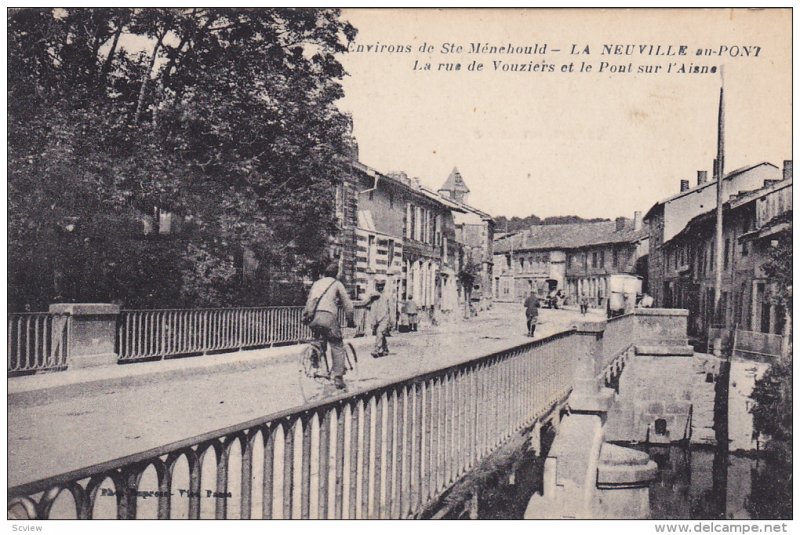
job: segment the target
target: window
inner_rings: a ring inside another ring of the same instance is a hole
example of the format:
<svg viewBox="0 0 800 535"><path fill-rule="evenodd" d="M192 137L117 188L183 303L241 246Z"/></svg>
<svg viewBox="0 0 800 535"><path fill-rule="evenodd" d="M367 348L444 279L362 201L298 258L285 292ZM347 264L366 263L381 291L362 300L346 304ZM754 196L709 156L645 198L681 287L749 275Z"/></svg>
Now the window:
<svg viewBox="0 0 800 535"><path fill-rule="evenodd" d="M612 256L613 267L615 267L615 268L619 266L619 252L617 249L613 249Z"/></svg>
<svg viewBox="0 0 800 535"><path fill-rule="evenodd" d="M730 239L726 237L724 247L724 253L723 270L727 270L729 265L730 247Z"/></svg>
<svg viewBox="0 0 800 535"><path fill-rule="evenodd" d="M372 266L373 251L375 240L375 236L371 235L368 237L367 258L367 263L368 267Z"/></svg>
<svg viewBox="0 0 800 535"><path fill-rule="evenodd" d="M394 259L394 250L395 242L389 239L387 249L387 269L391 269L393 265Z"/></svg>
<svg viewBox="0 0 800 535"><path fill-rule="evenodd" d="M369 200L372 201L374 200L374 190L370 190L369 193Z"/></svg>
<svg viewBox="0 0 800 535"><path fill-rule="evenodd" d="M599 265L601 268L605 266L604 251L601 251L600 254L599 261Z"/></svg>
<svg viewBox="0 0 800 535"><path fill-rule="evenodd" d="M405 234L406 238L410 239L413 237L414 229L414 208L412 204L408 202L407 206L406 223L406 232Z"/></svg>
<svg viewBox="0 0 800 535"><path fill-rule="evenodd" d="M390 208L393 208L394 206L394 197L393 193L390 192L389 195L389 200Z"/></svg>
<svg viewBox="0 0 800 535"><path fill-rule="evenodd" d="M598 257L597 252L593 252L592 255L592 267L595 268L597 267Z"/></svg>

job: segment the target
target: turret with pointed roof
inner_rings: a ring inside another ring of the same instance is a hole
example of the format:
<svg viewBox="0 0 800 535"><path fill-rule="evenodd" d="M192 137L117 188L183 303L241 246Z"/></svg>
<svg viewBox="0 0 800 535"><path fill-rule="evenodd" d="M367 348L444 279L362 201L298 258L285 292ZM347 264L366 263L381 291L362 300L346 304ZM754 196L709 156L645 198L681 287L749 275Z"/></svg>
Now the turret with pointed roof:
<svg viewBox="0 0 800 535"><path fill-rule="evenodd" d="M457 168L455 166L443 185L438 191L439 194L444 197L449 198L461 203L467 203L468 196L470 191L466 185L463 178Z"/></svg>

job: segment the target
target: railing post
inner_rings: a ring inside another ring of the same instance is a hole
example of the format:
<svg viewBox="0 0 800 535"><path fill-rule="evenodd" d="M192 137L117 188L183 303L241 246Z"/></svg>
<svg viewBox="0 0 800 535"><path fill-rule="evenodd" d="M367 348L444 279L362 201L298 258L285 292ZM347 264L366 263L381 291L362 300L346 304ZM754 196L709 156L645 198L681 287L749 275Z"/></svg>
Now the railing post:
<svg viewBox="0 0 800 535"><path fill-rule="evenodd" d="M116 324L120 309L119 305L111 304L51 304L48 310L52 313L70 315L70 332L67 351L68 357L68 368L73 369L116 364L118 356L115 350Z"/></svg>
<svg viewBox="0 0 800 535"><path fill-rule="evenodd" d="M614 390L602 386L602 373L604 358L603 337L606 326L606 321L600 322L581 322L576 325L577 334L584 338L584 344L581 344L575 369L574 386L568 402L571 412L578 413L601 414L607 413L613 401Z"/></svg>

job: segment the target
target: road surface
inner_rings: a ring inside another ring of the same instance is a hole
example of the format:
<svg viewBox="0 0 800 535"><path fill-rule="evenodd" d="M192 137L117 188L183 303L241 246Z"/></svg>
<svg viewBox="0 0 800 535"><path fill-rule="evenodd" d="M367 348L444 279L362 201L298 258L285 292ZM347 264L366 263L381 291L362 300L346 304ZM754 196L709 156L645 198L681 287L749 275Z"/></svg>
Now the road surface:
<svg viewBox="0 0 800 535"><path fill-rule="evenodd" d="M10 487L126 456L305 404L306 400L299 387L297 361L291 360L250 371L236 370L117 388L87 387L83 396L64 399L47 399L8 407L8 483ZM395 333L389 340L391 355L373 360L366 349L359 350L359 378L348 377L348 391L353 392L465 361L527 341L522 305L496 304L494 308L466 321L431 327L415 333ZM536 339L568 329L580 316L577 312L542 310ZM602 319L597 312L590 314L591 319ZM325 395L321 384L316 397Z"/></svg>

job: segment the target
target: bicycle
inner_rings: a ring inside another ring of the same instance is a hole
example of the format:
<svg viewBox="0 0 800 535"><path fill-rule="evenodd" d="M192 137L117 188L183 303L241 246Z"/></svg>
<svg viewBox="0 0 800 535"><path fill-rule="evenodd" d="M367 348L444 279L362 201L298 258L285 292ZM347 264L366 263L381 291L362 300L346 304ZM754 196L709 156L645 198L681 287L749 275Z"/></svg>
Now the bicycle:
<svg viewBox="0 0 800 535"><path fill-rule="evenodd" d="M333 388L333 378L331 374L332 358L326 350L327 343L323 340L315 339L305 340L308 344L301 354L298 374L301 393L306 401L325 394L328 387ZM344 341L345 357L344 361L345 371L345 378L350 381L359 377L357 353L351 343ZM320 392L320 385L323 390Z"/></svg>

